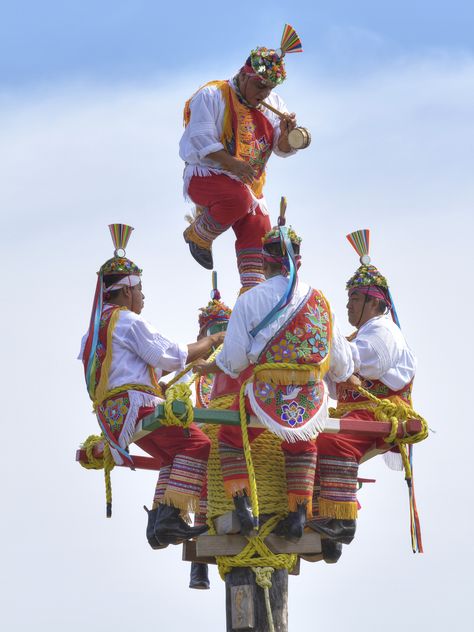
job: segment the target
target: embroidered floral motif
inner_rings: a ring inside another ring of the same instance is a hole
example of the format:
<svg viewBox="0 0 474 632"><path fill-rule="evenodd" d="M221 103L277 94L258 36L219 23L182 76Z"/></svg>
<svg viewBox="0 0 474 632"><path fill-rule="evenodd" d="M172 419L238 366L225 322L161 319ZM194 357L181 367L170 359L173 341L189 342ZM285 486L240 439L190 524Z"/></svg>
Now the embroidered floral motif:
<svg viewBox="0 0 474 632"><path fill-rule="evenodd" d="M120 430L124 422L128 412L130 404L128 396L124 396L112 400L108 400L103 408L103 414L112 432Z"/></svg>
<svg viewBox="0 0 474 632"><path fill-rule="evenodd" d="M257 381L255 388L255 392L257 397L267 403L269 403L275 396L275 391L271 384L261 381Z"/></svg>
<svg viewBox="0 0 474 632"><path fill-rule="evenodd" d="M282 409L281 420L288 424L290 427L294 427L297 424L303 424L303 417L306 411L304 407L299 405L297 401L293 401L288 404L283 404L281 408Z"/></svg>
<svg viewBox="0 0 474 632"><path fill-rule="evenodd" d="M283 339L277 344L272 346L271 350L273 353L273 357L274 361L279 362L286 362L297 359L297 352L294 344L290 343L285 339Z"/></svg>

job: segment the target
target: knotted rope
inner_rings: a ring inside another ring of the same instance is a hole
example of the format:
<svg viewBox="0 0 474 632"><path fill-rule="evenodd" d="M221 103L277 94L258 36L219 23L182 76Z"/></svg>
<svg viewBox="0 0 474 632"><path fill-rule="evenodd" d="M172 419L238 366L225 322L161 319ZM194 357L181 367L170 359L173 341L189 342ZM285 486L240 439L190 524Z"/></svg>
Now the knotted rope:
<svg viewBox="0 0 474 632"><path fill-rule="evenodd" d="M111 472L115 466L115 463L108 443L104 435L99 436L95 435L90 435L81 446L86 451L87 459L87 463L80 461L81 466L87 469L96 469L94 470L104 469L104 477L106 497L106 515L109 519L112 514L112 499ZM100 445L102 444L103 451L100 457L94 456L94 449Z"/></svg>

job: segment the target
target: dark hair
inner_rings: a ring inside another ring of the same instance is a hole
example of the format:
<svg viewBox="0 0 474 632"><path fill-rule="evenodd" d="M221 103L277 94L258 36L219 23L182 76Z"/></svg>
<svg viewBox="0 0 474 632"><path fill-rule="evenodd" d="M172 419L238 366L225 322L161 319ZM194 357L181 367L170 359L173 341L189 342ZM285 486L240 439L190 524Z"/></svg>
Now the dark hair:
<svg viewBox="0 0 474 632"><path fill-rule="evenodd" d="M264 251L273 256L279 257L283 256L283 254L281 246L281 242L275 242L273 243L265 244L263 248ZM291 242L292 244L294 254L297 255L300 253L300 244L294 243L296 242Z"/></svg>
<svg viewBox="0 0 474 632"><path fill-rule="evenodd" d="M127 276L129 276L125 274L112 274L104 276L103 280L105 287L105 292L108 300L115 300L118 296L121 291L121 288L107 292L107 288L113 285Z"/></svg>

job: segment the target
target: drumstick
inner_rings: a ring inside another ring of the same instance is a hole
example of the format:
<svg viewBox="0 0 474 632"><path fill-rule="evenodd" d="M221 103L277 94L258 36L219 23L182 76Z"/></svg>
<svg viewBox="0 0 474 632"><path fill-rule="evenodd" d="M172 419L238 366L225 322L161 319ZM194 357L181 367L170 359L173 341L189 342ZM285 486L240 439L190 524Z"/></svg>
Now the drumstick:
<svg viewBox="0 0 474 632"><path fill-rule="evenodd" d="M289 118L290 115L289 114L285 114L281 112L269 104L265 102L262 102L261 105L262 105L274 113L282 119L286 119Z"/></svg>

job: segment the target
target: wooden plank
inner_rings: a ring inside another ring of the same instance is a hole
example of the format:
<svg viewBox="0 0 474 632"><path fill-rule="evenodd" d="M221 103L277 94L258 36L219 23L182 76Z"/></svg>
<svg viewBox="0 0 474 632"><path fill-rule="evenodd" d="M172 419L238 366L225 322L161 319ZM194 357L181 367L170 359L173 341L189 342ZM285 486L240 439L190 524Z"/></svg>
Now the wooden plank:
<svg viewBox="0 0 474 632"><path fill-rule="evenodd" d="M235 511L229 511L214 519L214 523L215 529L218 535L239 534L241 527L240 522Z"/></svg>
<svg viewBox="0 0 474 632"><path fill-rule="evenodd" d="M239 535L209 535L205 534L196 538L196 553L198 557L219 556L229 556L239 554L248 542L246 537ZM316 554L321 552L321 542L320 535L314 532L303 533L302 538L297 542L292 543L277 535L271 534L265 539L265 543L273 553L277 553Z"/></svg>
<svg viewBox="0 0 474 632"><path fill-rule="evenodd" d="M206 557L199 557L196 552L196 540L188 540L183 542L182 553L182 560L190 562L197 562L209 564L216 564L216 560L215 557L208 556Z"/></svg>

